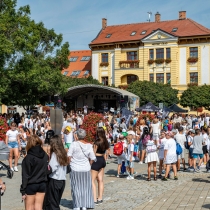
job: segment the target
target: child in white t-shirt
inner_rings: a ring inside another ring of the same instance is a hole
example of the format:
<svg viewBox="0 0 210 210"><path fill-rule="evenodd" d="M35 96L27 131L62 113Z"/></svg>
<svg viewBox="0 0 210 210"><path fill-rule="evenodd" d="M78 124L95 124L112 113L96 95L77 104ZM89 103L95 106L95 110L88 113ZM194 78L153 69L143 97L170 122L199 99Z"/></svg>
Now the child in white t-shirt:
<svg viewBox="0 0 210 210"><path fill-rule="evenodd" d="M159 174L158 178L162 178L162 174L161 176L162 170L164 173L165 169L165 164L163 163L164 159L164 147L167 140L166 140L165 136L165 132L163 130L160 135L160 138L158 142L158 147L159 151L158 155L160 164L159 165Z"/></svg>
<svg viewBox="0 0 210 210"><path fill-rule="evenodd" d="M125 164L127 171L129 174L127 178L129 180L135 179L134 178L134 161L135 159L133 155L134 151L134 144L132 136L132 134L130 134L127 136L128 146L126 157L126 164Z"/></svg>

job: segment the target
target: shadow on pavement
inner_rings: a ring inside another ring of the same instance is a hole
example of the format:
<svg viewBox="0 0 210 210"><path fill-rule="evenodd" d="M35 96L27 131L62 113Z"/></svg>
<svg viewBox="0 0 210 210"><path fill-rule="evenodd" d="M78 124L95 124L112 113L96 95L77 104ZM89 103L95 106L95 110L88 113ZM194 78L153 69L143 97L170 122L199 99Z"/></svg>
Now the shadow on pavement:
<svg viewBox="0 0 210 210"><path fill-rule="evenodd" d="M193 178L192 181L195 182L203 182L210 183L210 180L206 180L201 178Z"/></svg>
<svg viewBox="0 0 210 210"><path fill-rule="evenodd" d="M73 201L72 200L62 199L61 200L60 204L63 208L64 207L71 209L73 208Z"/></svg>
<svg viewBox="0 0 210 210"><path fill-rule="evenodd" d="M203 208L210 209L210 204L206 204L201 207Z"/></svg>
<svg viewBox="0 0 210 210"><path fill-rule="evenodd" d="M111 170L108 170L104 173L107 175L112 176L116 176L117 172L117 170L109 169Z"/></svg>

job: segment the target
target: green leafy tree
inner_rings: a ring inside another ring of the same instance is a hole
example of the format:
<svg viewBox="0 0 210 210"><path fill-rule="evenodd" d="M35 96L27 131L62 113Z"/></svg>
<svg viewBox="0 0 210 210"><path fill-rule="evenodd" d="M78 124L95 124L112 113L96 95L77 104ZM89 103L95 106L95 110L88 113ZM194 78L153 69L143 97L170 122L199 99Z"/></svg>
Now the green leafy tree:
<svg viewBox="0 0 210 210"><path fill-rule="evenodd" d="M201 86L192 86L188 87L188 89L183 92L180 100L180 104L184 107L190 107L196 109L200 107L204 107L205 109L210 110L210 86L208 85L205 85Z"/></svg>
<svg viewBox="0 0 210 210"><path fill-rule="evenodd" d="M140 97L140 102L141 106L149 102L151 102L158 107L159 103L164 103L164 106L169 106L175 103L178 103L179 101L177 96L178 92L178 90L174 89L169 85L168 84L156 83L148 81L135 81L129 85L127 89L128 91L133 93Z"/></svg>
<svg viewBox="0 0 210 210"><path fill-rule="evenodd" d="M30 17L30 10L29 6L20 7L18 10L16 7L16 0L0 0L0 101L7 105L13 105L17 104L23 106L28 106L43 103L47 96L65 92L66 90L63 84L64 77L61 73L61 70L68 67L69 63L68 57L69 53L69 44L65 42L62 46L62 34L56 34L53 29L46 29L43 23L35 23Z"/></svg>

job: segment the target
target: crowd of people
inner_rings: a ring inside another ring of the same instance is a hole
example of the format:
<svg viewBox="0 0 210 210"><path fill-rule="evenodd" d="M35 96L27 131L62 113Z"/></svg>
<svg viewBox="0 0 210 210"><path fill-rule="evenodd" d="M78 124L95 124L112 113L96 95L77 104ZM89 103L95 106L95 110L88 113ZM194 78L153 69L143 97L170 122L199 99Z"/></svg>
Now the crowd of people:
<svg viewBox="0 0 210 210"><path fill-rule="evenodd" d="M140 115L135 112L131 117L123 116L120 112L116 113L108 112L103 114L103 119L97 123L96 135L91 144L85 141L86 131L81 128L86 113L79 113L73 111L64 115L64 120L61 132L61 135L55 135L50 124L50 117L45 114L38 114L29 116L24 114L20 115L16 114L12 116L4 115L10 128L7 132L5 142L10 150L9 160L9 164L11 171L18 172L17 164L21 154L24 159L22 162L22 184L20 190L26 209L36 209L55 210L59 209L60 201L65 188L66 174L70 173L71 190L74 210L92 208L103 203L104 181L104 169L109 162L109 158L117 158L116 178L126 175L128 180L133 180L135 177L135 164L148 164L148 174L147 181L160 179L166 181L174 174L173 179L178 181L178 173L180 170L193 172L200 172L202 166L208 170L210 145L210 117L208 113L201 116L175 114L163 118L160 113L152 115ZM11 165L14 157L14 167ZM188 164L184 161L188 159ZM154 175L150 175L153 171Z"/></svg>

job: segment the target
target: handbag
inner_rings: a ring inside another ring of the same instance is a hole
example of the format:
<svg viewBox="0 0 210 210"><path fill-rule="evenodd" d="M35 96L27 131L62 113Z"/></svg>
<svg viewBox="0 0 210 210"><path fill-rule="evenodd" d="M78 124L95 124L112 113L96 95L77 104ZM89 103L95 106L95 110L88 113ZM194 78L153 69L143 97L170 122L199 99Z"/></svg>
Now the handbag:
<svg viewBox="0 0 210 210"><path fill-rule="evenodd" d="M68 163L66 170L66 174L69 174L71 171L70 163L69 165Z"/></svg>

